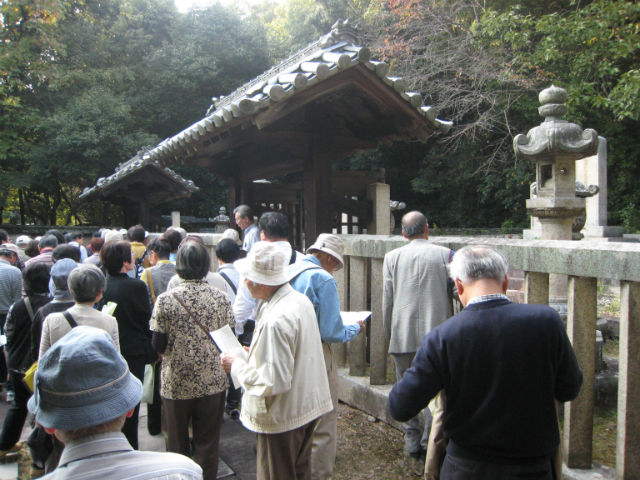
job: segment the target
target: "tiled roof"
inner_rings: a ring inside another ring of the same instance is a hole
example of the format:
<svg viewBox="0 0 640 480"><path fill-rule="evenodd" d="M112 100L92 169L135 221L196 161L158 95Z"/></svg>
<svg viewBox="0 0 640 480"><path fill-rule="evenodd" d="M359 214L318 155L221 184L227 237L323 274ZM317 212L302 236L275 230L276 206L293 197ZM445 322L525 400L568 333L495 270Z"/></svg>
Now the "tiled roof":
<svg viewBox="0 0 640 480"><path fill-rule="evenodd" d="M187 180L169 168L161 166L157 161L152 159L147 152L139 152L136 156L116 167L115 173L107 177L102 177L98 179L95 186L85 188L79 198L87 198L105 191L118 182L136 173L145 168L153 168L169 180L177 184L182 188L190 193L200 190L192 180Z"/></svg>
<svg viewBox="0 0 640 480"><path fill-rule="evenodd" d="M331 32L256 78L246 83L226 97L213 98L214 102L208 109L205 117L172 137L166 139L148 152L150 158L159 160L163 163L203 137L225 127L234 120L252 116L260 111L332 76L360 64L364 64L418 111L437 129L448 132L453 122L437 119L438 111L433 107L424 105L421 93L406 91L407 83L402 77L388 76L389 64L371 59L371 51L366 47L356 45L356 34L353 26L347 21L337 21Z"/></svg>
<svg viewBox="0 0 640 480"><path fill-rule="evenodd" d="M208 109L204 118L171 137L164 140L154 147L126 162L111 176L99 179L94 187L85 190L80 197L85 197L97 189L103 189L145 165L152 164L160 168L178 161L197 150L197 144L204 138L213 138L220 133L220 138L224 138L230 126L251 122L252 117L273 105L283 101L310 87L358 65L364 65L401 97L438 130L446 132L451 128L452 122L438 119L438 109L423 104L422 95L418 92L406 91L407 83L402 77L388 76L389 64L371 59L371 52L367 47L358 45L356 28L348 21L337 21L331 32L237 89L228 96L212 99L214 103ZM192 182L183 179L167 168L167 173L195 189Z"/></svg>

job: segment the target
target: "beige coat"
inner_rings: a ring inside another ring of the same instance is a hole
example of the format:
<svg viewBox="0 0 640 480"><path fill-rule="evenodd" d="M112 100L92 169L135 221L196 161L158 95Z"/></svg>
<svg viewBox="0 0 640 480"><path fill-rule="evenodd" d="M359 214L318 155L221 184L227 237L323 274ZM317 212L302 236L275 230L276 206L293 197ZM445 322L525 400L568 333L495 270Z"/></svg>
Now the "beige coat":
<svg viewBox="0 0 640 480"><path fill-rule="evenodd" d="M417 239L404 246L389 252L384 256L383 271L383 320L386 337L389 341L389 354L417 352L421 338L452 315L452 303L447 292L448 268L450 249L434 245L423 239Z"/></svg>
<svg viewBox="0 0 640 480"><path fill-rule="evenodd" d="M308 297L295 291L289 284L284 284L268 301L260 303L256 317L256 327L247 362L237 357L232 365L231 374L235 385L244 389L240 419L246 428L258 433L274 434L293 430L310 422L333 409L325 367L322 345L314 309Z"/></svg>
<svg viewBox="0 0 640 480"><path fill-rule="evenodd" d="M77 304L68 309L69 312L78 325L91 326L102 329L110 334L119 351L119 338L118 325L115 318L89 306ZM43 323L39 355L39 359L58 340L72 329L62 312L48 314Z"/></svg>

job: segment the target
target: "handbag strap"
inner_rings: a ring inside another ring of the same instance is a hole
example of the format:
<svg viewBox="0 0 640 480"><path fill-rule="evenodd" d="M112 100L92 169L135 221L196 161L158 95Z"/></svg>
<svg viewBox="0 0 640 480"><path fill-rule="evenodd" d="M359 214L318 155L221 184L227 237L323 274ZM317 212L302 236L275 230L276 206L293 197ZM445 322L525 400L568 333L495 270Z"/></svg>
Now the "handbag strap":
<svg viewBox="0 0 640 480"><path fill-rule="evenodd" d="M34 314L32 306L30 300L31 299L27 296L24 301L27 312L31 321L32 322L33 322Z"/></svg>
<svg viewBox="0 0 640 480"><path fill-rule="evenodd" d="M205 334L208 339L212 342L214 346L218 349L217 345L211 336L207 328L205 328L203 324L193 315L191 311L183 302L173 291L172 295L185 310L187 312L191 319L195 321Z"/></svg>
<svg viewBox="0 0 640 480"><path fill-rule="evenodd" d="M155 304L156 300L156 296L154 286L153 287L152 273L150 269L149 269L145 271L147 272L147 278L149 290L151 294L152 299L152 303Z"/></svg>
<svg viewBox="0 0 640 480"><path fill-rule="evenodd" d="M68 311L63 311L65 312L62 312L64 317L65 317L72 329L79 325L76 322Z"/></svg>
<svg viewBox="0 0 640 480"><path fill-rule="evenodd" d="M229 285L235 296L237 293L237 289L228 275L221 271L217 272L220 274Z"/></svg>

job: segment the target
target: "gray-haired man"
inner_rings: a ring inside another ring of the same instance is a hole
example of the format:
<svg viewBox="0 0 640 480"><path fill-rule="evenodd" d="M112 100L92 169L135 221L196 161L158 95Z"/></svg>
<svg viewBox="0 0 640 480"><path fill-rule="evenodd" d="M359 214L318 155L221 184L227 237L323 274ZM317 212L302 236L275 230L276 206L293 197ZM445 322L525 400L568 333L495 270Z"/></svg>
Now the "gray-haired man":
<svg viewBox="0 0 640 480"><path fill-rule="evenodd" d="M395 364L396 380L400 380L411 364L421 338L430 331L445 321L452 313L452 306L447 289L448 277L447 266L453 253L450 249L428 243L429 230L427 219L421 212L413 211L404 215L402 219L402 235L410 241L407 245L391 251L385 255L383 265L383 322L386 336L389 342L389 352L392 356ZM405 431L405 453L418 470L423 465L431 422L431 414L425 409L426 424L421 428L418 417L412 418L402 425Z"/></svg>
<svg viewBox="0 0 640 480"><path fill-rule="evenodd" d="M239 205L233 210L235 222L243 231L243 240L242 249L247 252L250 251L254 243L260 241L259 231L254 222L252 209L247 205Z"/></svg>
<svg viewBox="0 0 640 480"><path fill-rule="evenodd" d="M395 419L403 421L415 415L442 389L446 394L443 428L449 443L440 475L441 480L492 480L498 478L526 478L536 480L552 480L552 457L559 443L558 423L555 403L569 401L578 395L583 378L563 324L556 311L547 306L514 304L505 295L508 286L507 263L502 255L488 247L465 247L455 254L450 269L464 310L424 336L411 367L393 388L389 398L389 411Z"/></svg>
<svg viewBox="0 0 640 480"><path fill-rule="evenodd" d="M35 391L28 404L29 410L36 415L36 421L66 445L58 467L43 479L92 479L107 480L140 479L191 480L202 479L202 469L190 459L175 453L134 451L121 432L125 419L132 414L142 395L142 386L139 380L129 372L126 361L118 352L110 336L104 330L87 326L78 326L54 344L40 360L35 380Z"/></svg>

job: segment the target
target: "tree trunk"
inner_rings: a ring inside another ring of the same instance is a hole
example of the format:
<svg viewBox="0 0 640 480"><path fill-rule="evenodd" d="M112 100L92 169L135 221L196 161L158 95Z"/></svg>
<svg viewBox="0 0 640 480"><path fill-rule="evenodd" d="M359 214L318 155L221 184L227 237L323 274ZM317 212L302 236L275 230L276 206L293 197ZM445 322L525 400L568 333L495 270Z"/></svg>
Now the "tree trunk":
<svg viewBox="0 0 640 480"><path fill-rule="evenodd" d="M24 199L23 197L24 193L22 188L21 188L19 189L18 190L19 201L20 217L21 225L25 225L25 211Z"/></svg>

